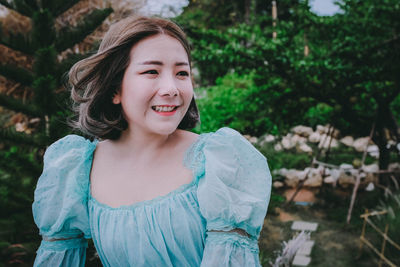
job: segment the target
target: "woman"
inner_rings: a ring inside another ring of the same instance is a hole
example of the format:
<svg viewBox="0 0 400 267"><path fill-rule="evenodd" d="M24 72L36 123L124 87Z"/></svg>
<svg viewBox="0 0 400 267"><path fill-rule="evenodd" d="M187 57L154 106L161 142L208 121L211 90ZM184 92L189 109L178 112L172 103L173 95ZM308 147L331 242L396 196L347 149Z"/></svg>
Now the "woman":
<svg viewBox="0 0 400 267"><path fill-rule="evenodd" d="M193 94L189 45L183 32L178 26L168 20L142 17L125 19L112 26L105 36L96 54L75 64L69 74L73 98L79 116L75 126L86 134L94 137L94 142L75 135L66 136L50 146L44 155L44 169L37 186L33 206L34 219L40 230L43 240L37 254L34 266L84 266L87 243L85 239L92 238L103 266L259 266L257 240L262 227L270 196L271 178L265 158L238 133L230 128L223 128L214 133L197 135L188 131L198 122L199 117Z"/></svg>

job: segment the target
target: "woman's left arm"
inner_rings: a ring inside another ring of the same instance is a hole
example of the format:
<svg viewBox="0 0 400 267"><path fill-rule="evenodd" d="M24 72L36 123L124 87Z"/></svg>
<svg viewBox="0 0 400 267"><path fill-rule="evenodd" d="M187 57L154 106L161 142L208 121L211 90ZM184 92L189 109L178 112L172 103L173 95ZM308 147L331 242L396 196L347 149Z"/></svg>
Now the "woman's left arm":
<svg viewBox="0 0 400 267"><path fill-rule="evenodd" d="M263 225L269 202L271 187L271 177L267 162L264 156L259 152L243 137L237 132L228 128L222 128L208 139L203 150L205 161L205 172L204 177L200 179L198 189L198 197L200 210L207 223L207 234L201 267L218 266L260 266L259 257L258 238Z"/></svg>

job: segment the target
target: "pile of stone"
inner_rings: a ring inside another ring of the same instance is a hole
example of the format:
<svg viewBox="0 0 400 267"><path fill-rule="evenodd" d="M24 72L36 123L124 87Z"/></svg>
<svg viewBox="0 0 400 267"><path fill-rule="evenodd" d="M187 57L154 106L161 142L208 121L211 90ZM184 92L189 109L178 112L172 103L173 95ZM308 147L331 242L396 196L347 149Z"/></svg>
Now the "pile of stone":
<svg viewBox="0 0 400 267"><path fill-rule="evenodd" d="M344 188L355 184L357 175L360 175L361 181L361 185L367 185L377 182L379 167L375 162L374 164L366 165L362 166L360 170L353 167L353 165L347 164L342 164L336 168L329 168L321 166L317 168L307 168L303 170L288 169L282 168L273 172L273 175L276 181L272 184L275 188L288 187L296 187L300 181L305 180L303 186L308 187L319 187L326 183L335 187L339 185ZM400 163L390 163L388 169L390 171L400 171Z"/></svg>
<svg viewBox="0 0 400 267"><path fill-rule="evenodd" d="M260 138L246 136L250 142L262 146L268 143L274 142L274 149L277 151L296 149L296 152L312 154L313 150L309 143L317 144L319 148L326 149L330 146L332 148L336 148L341 144L353 148L359 152L363 152L366 147L369 154L375 158L379 158L379 150L377 146L370 141L368 137L363 137L355 139L350 136L346 136L340 139L340 131L336 129L331 129L332 134L329 134L329 126L317 125L315 132L311 127L299 125L291 129L289 133L281 138L281 140L272 135L265 135Z"/></svg>
<svg viewBox="0 0 400 267"><path fill-rule="evenodd" d="M379 149L368 137L354 138L350 136L340 137L340 131L336 129L331 129L327 126L318 125L315 131L310 127L300 125L291 129L289 133L281 138L278 138L272 135L265 135L259 138L248 136L245 137L252 143L262 147L267 144L274 146L275 151L294 151L301 153L315 154L312 147L317 147L325 151L328 147L334 149L342 145L350 147L359 152L364 152L365 148L368 154L375 158L379 158ZM357 175L360 175L362 185L367 185L372 184L377 181L379 168L377 163L363 166L360 170L349 164L342 164L339 166L326 167L320 166L317 168L307 168L303 170L285 169L275 170L273 174L275 178L282 178L273 183L275 188L286 187L296 187L300 181L304 180L304 187L319 187L325 184L329 184L333 186L339 185L345 188L355 183ZM400 170L400 163L392 163L389 167L389 171ZM397 146L400 152L400 143Z"/></svg>

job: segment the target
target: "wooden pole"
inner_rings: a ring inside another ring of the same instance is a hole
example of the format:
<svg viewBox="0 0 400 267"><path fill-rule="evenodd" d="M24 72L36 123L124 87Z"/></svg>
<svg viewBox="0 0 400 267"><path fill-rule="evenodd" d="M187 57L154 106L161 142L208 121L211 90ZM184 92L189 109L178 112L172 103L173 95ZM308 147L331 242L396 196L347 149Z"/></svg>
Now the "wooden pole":
<svg viewBox="0 0 400 267"><path fill-rule="evenodd" d="M272 36L274 40L277 38L276 25L277 25L276 20L277 22L277 6L276 1L272 1L272 21L273 31Z"/></svg>
<svg viewBox="0 0 400 267"><path fill-rule="evenodd" d="M352 212L356 197L357 193L361 178L361 168L363 168L365 162L367 151L368 144L372 138L373 134L375 130L375 121L372 127L368 141L364 149L363 157L362 158L362 162L357 174L356 181L356 182L353 189L350 205L348 211L347 220L347 224L349 224L351 219Z"/></svg>

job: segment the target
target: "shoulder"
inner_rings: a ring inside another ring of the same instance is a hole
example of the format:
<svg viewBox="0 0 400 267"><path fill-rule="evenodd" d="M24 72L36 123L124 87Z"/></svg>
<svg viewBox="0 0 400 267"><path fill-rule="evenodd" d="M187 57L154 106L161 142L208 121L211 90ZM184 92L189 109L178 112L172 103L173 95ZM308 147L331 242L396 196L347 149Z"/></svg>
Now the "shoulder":
<svg viewBox="0 0 400 267"><path fill-rule="evenodd" d="M63 153L70 150L79 148L80 149L88 149L96 145L94 144L98 141L91 142L90 140L84 138L84 137L77 135L72 134L64 137L51 144L46 150L45 156L49 154L59 153Z"/></svg>
<svg viewBox="0 0 400 267"><path fill-rule="evenodd" d="M249 155L252 155L258 159L265 160L265 158L248 140L237 131L228 127L224 127L212 133L209 133L209 135L206 139L204 148L205 152L211 152L220 154L222 153L226 153L226 156L230 157L243 158L243 159Z"/></svg>
<svg viewBox="0 0 400 267"><path fill-rule="evenodd" d="M97 141L92 142L89 140L84 138L84 137L76 135L68 135L53 143L47 148L44 156L44 160L49 159L49 157L59 156L64 155L69 152L82 152L87 150L91 150L95 148Z"/></svg>

